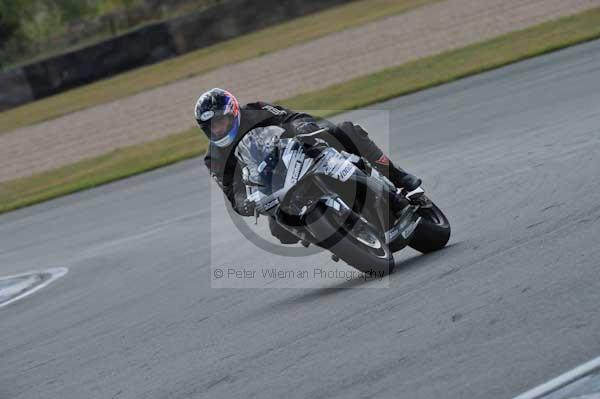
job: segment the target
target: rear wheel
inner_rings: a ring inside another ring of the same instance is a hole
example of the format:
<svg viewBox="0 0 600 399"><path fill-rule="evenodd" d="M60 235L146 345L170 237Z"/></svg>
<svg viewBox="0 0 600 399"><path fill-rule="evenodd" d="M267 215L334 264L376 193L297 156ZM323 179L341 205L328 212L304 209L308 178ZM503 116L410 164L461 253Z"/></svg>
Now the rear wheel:
<svg viewBox="0 0 600 399"><path fill-rule="evenodd" d="M394 267L393 254L377 230L353 212L342 220L339 214L325 206L317 206L306 219L311 229L319 241L318 245L329 250L351 266L365 273L376 273L381 276L392 272Z"/></svg>
<svg viewBox="0 0 600 399"><path fill-rule="evenodd" d="M410 241L409 246L418 251L425 253L433 252L442 248L446 245L449 240L451 232L449 221L440 209L433 203L431 207L423 208L419 209L418 214L422 218L413 235Z"/></svg>

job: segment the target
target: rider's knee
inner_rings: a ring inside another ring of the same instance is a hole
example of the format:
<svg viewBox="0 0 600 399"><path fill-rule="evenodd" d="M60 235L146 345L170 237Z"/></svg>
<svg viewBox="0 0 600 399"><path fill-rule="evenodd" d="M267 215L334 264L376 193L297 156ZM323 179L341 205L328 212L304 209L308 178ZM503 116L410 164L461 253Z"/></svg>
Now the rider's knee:
<svg viewBox="0 0 600 399"><path fill-rule="evenodd" d="M381 150L371 139L368 135L367 131L360 126L350 122L343 122L337 125L338 128L337 139L343 143L346 151L366 158L370 161L373 161L377 159L383 154Z"/></svg>

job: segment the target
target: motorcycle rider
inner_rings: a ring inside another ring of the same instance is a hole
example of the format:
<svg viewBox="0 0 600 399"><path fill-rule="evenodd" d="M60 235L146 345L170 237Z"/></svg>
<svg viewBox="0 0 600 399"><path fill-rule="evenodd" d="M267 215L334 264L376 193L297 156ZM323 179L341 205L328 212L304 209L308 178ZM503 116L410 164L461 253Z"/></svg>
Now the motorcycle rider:
<svg viewBox="0 0 600 399"><path fill-rule="evenodd" d="M315 132L323 127L328 127L327 132L317 136L337 149L346 151L363 157L398 188L412 191L420 187L421 180L394 165L375 143L368 137L368 133L358 125L348 122L335 125L326 120L314 117L308 114L295 112L278 105L258 101L241 106L235 96L226 90L215 88L202 94L198 99L195 106L195 118L201 129L209 140L209 146L204 161L212 176L223 191L236 212L243 216L254 216L254 202L247 199L246 186L242 180L240 162L235 155L235 147L249 133L257 132L272 126L277 126L283 128L282 138ZM271 232L284 243L297 242L297 238L291 236L270 219Z"/></svg>

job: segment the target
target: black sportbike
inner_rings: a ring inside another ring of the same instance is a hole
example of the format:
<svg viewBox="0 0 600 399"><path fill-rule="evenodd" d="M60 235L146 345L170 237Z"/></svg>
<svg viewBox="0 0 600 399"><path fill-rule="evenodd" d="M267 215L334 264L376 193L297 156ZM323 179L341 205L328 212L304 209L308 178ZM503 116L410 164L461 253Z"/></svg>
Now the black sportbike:
<svg viewBox="0 0 600 399"><path fill-rule="evenodd" d="M246 186L248 197L255 202L256 218L260 214L269 216L271 221L284 229L286 235L293 239L285 242L300 242L305 246L313 244L331 251L333 260L341 259L353 267L365 273L387 273L393 271L394 265L393 253L409 246L423 253L439 250L446 245L450 236L450 225L442 211L419 189L408 193L398 189L362 157L335 149L322 140L310 139L311 145L306 144L308 136L317 137L321 131L286 139L279 138L283 130L277 127L270 127L255 135L248 135L237 145L236 155L243 163L243 180Z"/></svg>

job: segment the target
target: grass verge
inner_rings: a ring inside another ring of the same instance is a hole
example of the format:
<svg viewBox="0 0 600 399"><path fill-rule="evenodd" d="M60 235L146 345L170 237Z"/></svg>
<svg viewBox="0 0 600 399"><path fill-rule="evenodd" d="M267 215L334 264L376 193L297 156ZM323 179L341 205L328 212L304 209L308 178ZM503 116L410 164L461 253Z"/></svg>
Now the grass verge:
<svg viewBox="0 0 600 399"><path fill-rule="evenodd" d="M207 149L207 140L197 133L196 129L191 129L185 132L169 136L162 139L142 144L122 148L103 155L28 177L14 180L0 184L0 213L5 212L37 203L71 193L91 188L109 182L157 168L199 155Z"/></svg>
<svg viewBox="0 0 600 399"><path fill-rule="evenodd" d="M132 95L139 92L203 73L229 64L236 63L349 28L362 25L385 17L401 13L438 0L360 0L268 28L152 65L133 70L101 81L65 92L0 113L0 134L28 125L57 117L89 107Z"/></svg>
<svg viewBox="0 0 600 399"><path fill-rule="evenodd" d="M298 109L352 109L452 81L457 79L589 40L600 37L600 7L577 15L549 22L524 30L512 33L481 43L423 59L314 92L295 97L280 102ZM99 157L87 160L40 174L0 184L0 213L18 208L136 174L198 155L206 149L206 141L193 128L185 132L173 135L160 140L124 148Z"/></svg>

